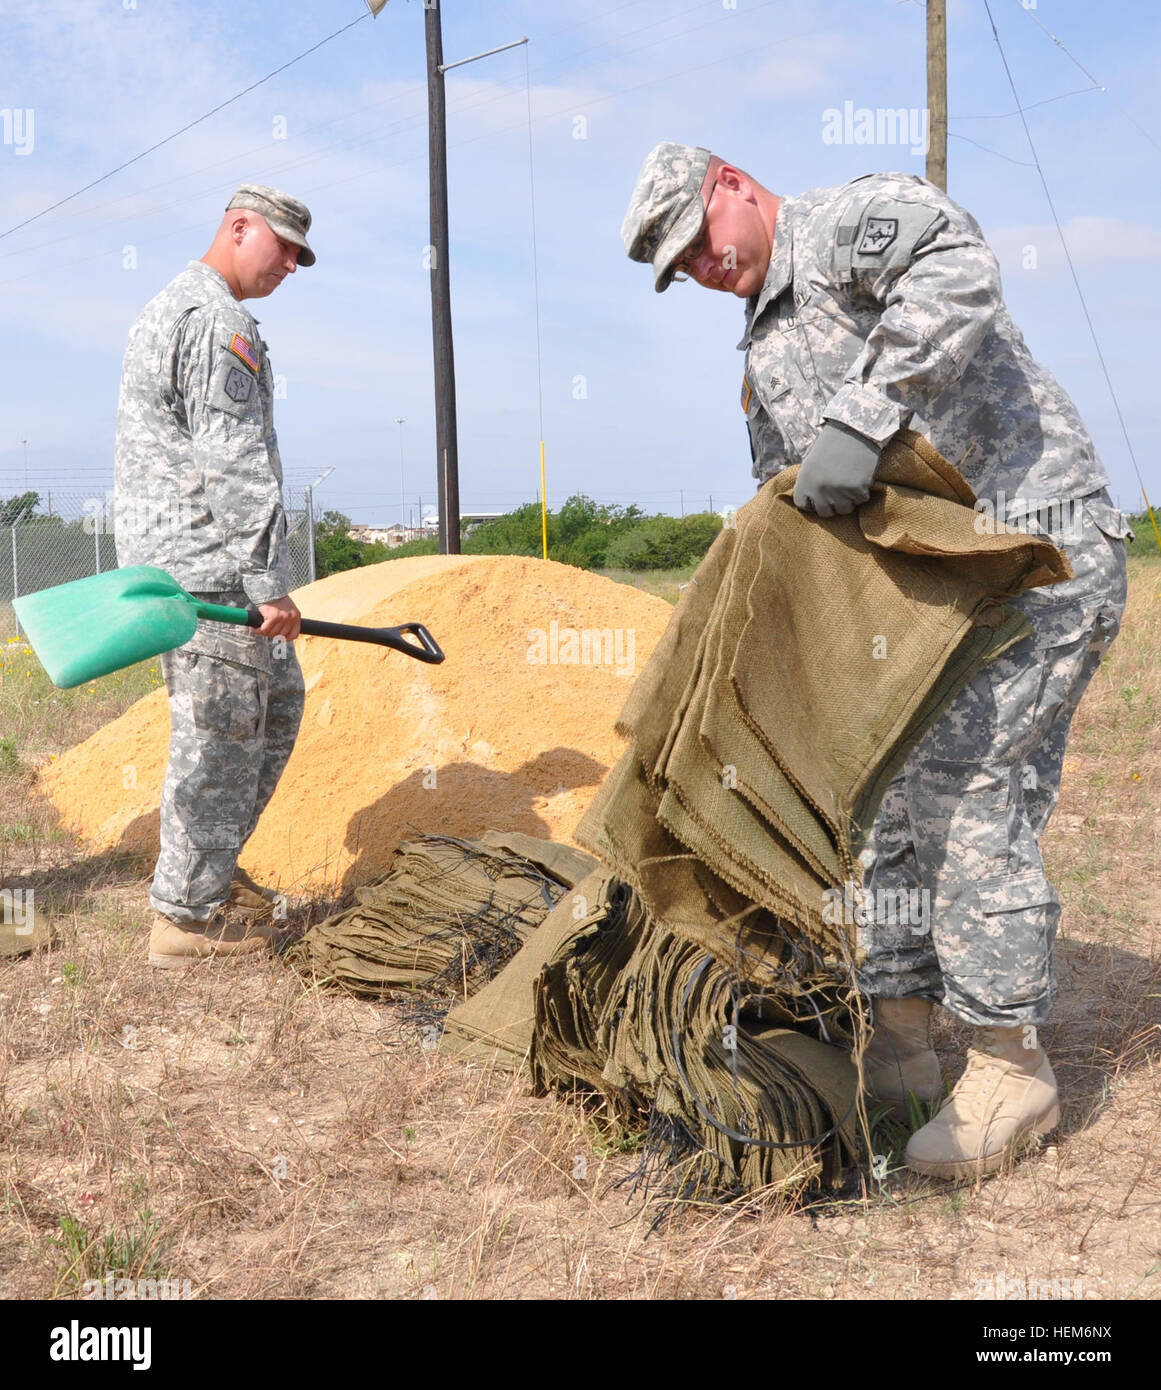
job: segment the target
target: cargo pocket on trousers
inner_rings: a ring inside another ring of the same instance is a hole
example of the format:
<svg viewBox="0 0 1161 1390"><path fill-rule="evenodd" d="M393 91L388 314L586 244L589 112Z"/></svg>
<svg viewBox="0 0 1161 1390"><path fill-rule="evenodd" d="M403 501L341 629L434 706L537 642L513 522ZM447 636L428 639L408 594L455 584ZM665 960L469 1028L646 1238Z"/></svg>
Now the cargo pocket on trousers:
<svg viewBox="0 0 1161 1390"><path fill-rule="evenodd" d="M182 901L191 906L198 906L229 897L229 886L241 847L241 828L237 823L207 821L191 823L186 832L188 850L185 866Z"/></svg>
<svg viewBox="0 0 1161 1390"><path fill-rule="evenodd" d="M263 726L270 678L256 668L192 653L187 659L194 669L191 703L194 726L199 737L217 737L242 741L257 738Z"/></svg>
<svg viewBox="0 0 1161 1390"><path fill-rule="evenodd" d="M1049 999L1052 992L1051 965L1052 949L1059 912L1059 897L1041 870L1027 870L980 881L975 887L982 916L981 931L985 940L981 949L973 953L988 982L981 991L981 982L972 982L980 997L998 1005L1030 1004Z"/></svg>

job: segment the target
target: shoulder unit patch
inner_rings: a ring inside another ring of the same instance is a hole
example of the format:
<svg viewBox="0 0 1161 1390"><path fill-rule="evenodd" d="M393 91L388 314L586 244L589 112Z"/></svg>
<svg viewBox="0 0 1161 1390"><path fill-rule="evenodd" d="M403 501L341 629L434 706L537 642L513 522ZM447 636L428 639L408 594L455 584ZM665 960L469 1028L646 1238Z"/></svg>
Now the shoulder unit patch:
<svg viewBox="0 0 1161 1390"><path fill-rule="evenodd" d="M862 239L857 247L856 254L879 254L885 251L897 238L899 227L898 218L880 218L872 217L867 220Z"/></svg>
<svg viewBox="0 0 1161 1390"><path fill-rule="evenodd" d="M247 375L237 367L231 366L224 382L224 389L227 395L236 403L240 403L248 399L253 388L253 378Z"/></svg>

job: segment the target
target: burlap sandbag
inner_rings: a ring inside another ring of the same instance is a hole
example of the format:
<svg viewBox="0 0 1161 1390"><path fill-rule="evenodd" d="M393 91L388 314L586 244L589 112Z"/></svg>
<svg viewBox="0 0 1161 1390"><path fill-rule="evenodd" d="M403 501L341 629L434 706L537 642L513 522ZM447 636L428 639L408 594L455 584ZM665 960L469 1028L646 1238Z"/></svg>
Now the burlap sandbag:
<svg viewBox="0 0 1161 1390"><path fill-rule="evenodd" d="M534 984L544 966L563 948L564 943L603 919L607 910L607 897L612 875L600 867L575 884L572 891L565 893L505 969L475 994L454 1006L447 1015L439 1046L441 1053L461 1060L488 1064L503 1070L519 1070L525 1065L532 1041L534 1022Z"/></svg>
<svg viewBox="0 0 1161 1390"><path fill-rule="evenodd" d="M291 962L316 979L339 985L355 993L382 998L419 989L431 994L465 998L501 971L566 890L594 866L592 857L575 848L508 831L488 831L480 841L425 835L399 845L386 875L356 891L356 905L312 927L288 954Z"/></svg>
<svg viewBox="0 0 1161 1390"><path fill-rule="evenodd" d="M979 666L1028 634L1027 619L1002 603L1029 587L1070 577L1068 561L1051 543L1004 527L980 526L967 482L922 437L907 430L885 450L871 501L850 515L823 521L793 506L794 468L777 475L737 515L737 527L721 533L683 595L665 635L631 692L617 725L631 744L576 831L576 837L642 894L651 915L725 960L731 947L721 928L747 902L790 922L840 968L854 957L850 923L825 920L826 891L861 877L854 862L886 785L914 745Z"/></svg>
<svg viewBox="0 0 1161 1390"><path fill-rule="evenodd" d="M649 919L637 893L614 881L602 917L563 938L534 981L535 1023L530 1060L535 1090L540 1093L581 1084L603 1094L612 1112L631 1128L647 1131L644 1167L664 1165L663 1185L674 1195L707 1197L810 1180L837 1181L854 1153L856 1074L848 1052L853 1037L840 992L793 980L779 993L738 991L736 975L690 941ZM768 953L786 963L792 944L785 938Z"/></svg>

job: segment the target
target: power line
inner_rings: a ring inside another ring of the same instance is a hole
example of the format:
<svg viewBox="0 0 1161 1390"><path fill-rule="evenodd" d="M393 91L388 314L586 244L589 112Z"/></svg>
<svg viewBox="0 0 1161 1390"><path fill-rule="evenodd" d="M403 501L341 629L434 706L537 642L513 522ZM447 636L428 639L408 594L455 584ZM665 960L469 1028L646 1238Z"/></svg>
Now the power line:
<svg viewBox="0 0 1161 1390"><path fill-rule="evenodd" d="M211 115L255 88L295 63L345 30L340 29L307 51L251 86L190 124L184 127L173 135L153 146L148 150L121 165L116 169L87 185L73 194L14 227L1 235L6 236L40 217L70 201L81 193L108 179L113 174L142 158L149 153L205 120ZM76 214L80 218L85 218L86 236L92 232L91 216L94 212L99 213L120 203L126 203L135 197L169 186L243 158L253 153L264 152L268 149L268 141L260 145L230 156L224 160L220 160L167 180L131 194L121 195L103 204L98 203L90 207L86 212ZM303 135L309 134L361 114L388 106L416 94L425 92L425 82L416 82L404 90L387 99L370 103L366 106L352 109L325 120L306 127L299 133ZM648 3L648 0L623 0L625 2L593 15L588 13L581 19L550 32L542 37L542 41L570 32L575 29L641 3ZM368 139L372 140L391 130L420 119L426 119L426 105L423 110L385 129L379 128ZM329 153L331 149L337 148L341 149L352 148L351 144L340 143L336 146L328 147L320 154ZM38 247L25 249L32 250L42 249L56 244L56 242L47 242ZM345 28L349 28L368 16L362 15ZM453 114L461 108L452 105ZM476 103L462 103L461 105L470 107ZM68 240L70 234L56 240ZM504 85L513 86L512 82ZM292 166L278 166L283 168Z"/></svg>
<svg viewBox="0 0 1161 1390"><path fill-rule="evenodd" d="M824 28L816 28L790 35L780 35L765 42L748 44L744 49L729 51L707 62L668 72L622 88L615 88L589 101L587 106L595 107L642 88L656 85L730 61L741 53L748 55L779 45L830 32ZM426 154L421 153L412 157L372 166L355 174L312 186L309 196L365 178L371 173L380 173L422 162ZM333 148L350 149L382 137L383 131L378 131L362 140L342 143L276 166L265 166L268 176L326 158ZM458 149L489 137L526 129L527 114L516 122L493 131L486 130L462 140L449 142L449 149ZM503 100L510 93L503 91L495 95L449 108L450 114L455 115ZM102 250L55 267L56 271L73 268L115 253L109 250ZM197 225L173 230L140 244L155 244L160 241L171 240L197 230ZM633 52L695 32L708 26L698 25L639 46ZM201 198L202 192L172 201L143 215L149 216ZM544 113L534 118L534 124L573 112L574 104L569 104ZM0 283L0 288L31 278L39 272L31 271ZM756 8L760 9L786 0L763 0ZM396 127L407 124L409 118L396 123ZM504 87L515 87L515 81L509 81ZM85 233L90 241L92 228ZM573 69L567 76L584 69Z"/></svg>
<svg viewBox="0 0 1161 1390"><path fill-rule="evenodd" d="M1032 7L1022 4L1021 7L1037 25L1092 83L1105 93L1113 103L1154 147L1161 150L1161 145L1153 135L1124 107L1119 103L1106 86L1099 81L1071 52L1057 36L1043 24Z"/></svg>
<svg viewBox="0 0 1161 1390"><path fill-rule="evenodd" d="M65 197L0 233L1 240L76 198L90 189L104 182L195 127L300 61L349 29L369 18L371 12L365 11L354 20L321 40L303 52L171 134Z"/></svg>
<svg viewBox="0 0 1161 1390"><path fill-rule="evenodd" d="M700 72L737 58L740 54L745 56L765 50L773 46L831 33L828 28L822 27L787 35L781 35L762 43L750 43L740 50L729 51L716 58L609 91L588 101L588 107L595 107L646 87L655 86L695 72ZM459 149L497 134L505 134L525 129L526 119L523 115L519 121L492 131L485 131L456 142L449 142L449 149ZM368 173L377 173L416 161L412 160L376 166L313 188L314 193L365 178ZM575 102L541 114L534 119L536 124L563 114L572 114L575 110ZM461 111L502 99L502 94L457 109ZM681 37L706 26L702 25L665 38ZM763 0L763 5L780 2L780 0Z"/></svg>
<svg viewBox="0 0 1161 1390"><path fill-rule="evenodd" d="M1063 250L1115 411L1122 430L1127 450L1156 530L1158 525L1153 517L1142 477L1117 395L1063 230L1024 112L1012 73L991 10L990 0L983 0L992 31L1011 90L1019 112L1022 125ZM1157 538L1161 545L1161 533Z"/></svg>
<svg viewBox="0 0 1161 1390"><path fill-rule="evenodd" d="M85 236L90 236L94 230L93 217L111 211L121 205L129 204L145 195L186 182L211 171L246 160L252 155L269 153L270 142L267 138L262 143L162 181L88 206L70 215L74 220L83 222ZM389 106L417 94L425 94L425 83L415 82L392 96L339 114L296 131L296 136L302 137L362 114ZM5 253L6 257L37 251L77 237L77 232L67 232L55 240ZM386 133L426 115L425 110L379 130ZM134 212L121 216L115 213L111 220L99 224L98 229L116 225L138 215ZM177 202L192 201L203 196L199 193L182 199ZM325 152L343 145L323 147ZM70 214L60 220L68 223Z"/></svg>
<svg viewBox="0 0 1161 1390"><path fill-rule="evenodd" d="M365 14L312 47L266 77L253 83L235 96L217 106L211 111L191 122L180 130L98 179L94 180L82 188L44 209L40 212L0 234L0 240L44 216L49 212L67 203L89 189L105 181L119 171L138 161L154 150L171 141L181 134L199 124L215 113L292 65L338 35L369 16ZM417 112L385 128L380 126L364 137L353 140L341 140L312 153L303 155L278 164L263 166L263 172L270 177L326 159L335 151L345 152L382 139L391 132L426 120L426 108L421 112ZM514 78L502 83L495 84L500 90L491 95L485 97L449 105L449 114L455 116L468 112L473 112L481 108L503 100L519 86L519 78ZM718 17L713 20L665 34L616 55L617 59L621 59L644 50L672 40L679 39L713 26L721 22L720 16L725 11L719 11ZM37 247L25 248L10 254L19 255L47 248L60 242L83 234L90 241L95 230L91 220L86 218L83 229L41 244ZM759 0L742 13L735 12L737 17L728 22L736 23L743 19L748 19L757 12L776 4L786 4L790 0ZM792 41L796 38L808 37L826 30L813 30L803 34L781 36L767 43L747 46L745 52L760 51L777 43ZM558 74L558 79L575 77L579 73L596 66L603 60L594 59L589 62L576 66L575 62ZM147 217L184 203L194 201L204 195L199 193L177 198L170 203L138 215ZM599 51L610 46L613 40L609 40L569 54L569 58L573 60L579 56ZM698 9L708 8L707 0L698 0L699 2L666 18L679 18ZM656 24L649 24L628 31L616 37L621 39L656 29ZM726 61L732 55L726 54L722 58L716 59L710 64L703 64L691 69L684 69L666 76L679 76L688 71L696 71L705 66L712 66L718 62ZM592 104L605 101L623 92L635 90L634 85L627 88L616 90L595 100ZM376 171L419 162L418 156L413 160L398 161L394 163L376 167ZM532 71L534 76L541 78L547 69L550 73L555 65L551 62ZM618 5L602 13L611 15L640 1L630 0L627 4ZM567 32L585 21L579 22L551 32L548 37ZM334 182L314 187L313 192L336 186ZM76 265L99 257L94 256L81 258L69 264ZM330 122L324 122L309 129L317 129L326 124L333 124L333 120L345 119L347 117L336 117ZM129 216L122 218L114 218L112 222L102 225L115 225L119 221L129 221ZM486 138L489 133L485 131L471 140L459 143L470 143L476 139ZM153 187L160 188L176 180L169 180ZM505 127L499 133L505 133L517 127ZM549 112L550 116L558 115L559 111ZM217 165L208 165L206 169L217 167ZM337 183L342 183L350 180L338 180ZM361 109L370 110L372 106ZM362 177L361 173L353 177ZM665 76L658 80L665 81ZM650 83L636 85L652 85ZM455 148L454 144L449 148Z"/></svg>
<svg viewBox="0 0 1161 1390"><path fill-rule="evenodd" d="M1030 168L1035 167L1031 162L1021 161L984 145L979 142L955 132L949 132L949 138L962 140L985 152L1021 167Z"/></svg>
<svg viewBox="0 0 1161 1390"><path fill-rule="evenodd" d="M1082 89L1077 89L1031 103L1023 109L1027 111L1076 95L1083 94L1092 91L1105 91L1106 89L1094 82L1092 86ZM1019 116L1019 110L995 115L961 116L949 117L955 120L991 120L1006 119Z"/></svg>

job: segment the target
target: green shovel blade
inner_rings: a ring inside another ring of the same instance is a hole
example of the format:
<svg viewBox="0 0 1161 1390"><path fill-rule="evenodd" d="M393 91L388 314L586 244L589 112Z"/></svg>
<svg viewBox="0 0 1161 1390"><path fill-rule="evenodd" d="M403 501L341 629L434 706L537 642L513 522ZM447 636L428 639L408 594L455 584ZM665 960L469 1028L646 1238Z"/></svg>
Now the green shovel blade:
<svg viewBox="0 0 1161 1390"><path fill-rule="evenodd" d="M89 577L15 599L13 607L34 649L54 685L67 689L178 647L193 637L198 623L197 601L163 570L150 566L134 566Z"/></svg>

